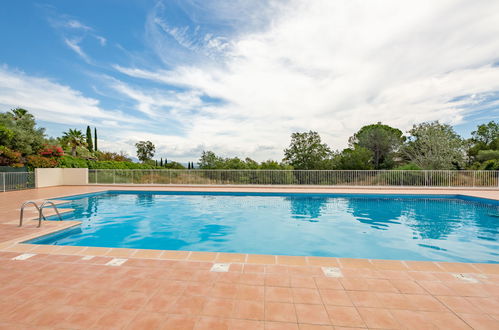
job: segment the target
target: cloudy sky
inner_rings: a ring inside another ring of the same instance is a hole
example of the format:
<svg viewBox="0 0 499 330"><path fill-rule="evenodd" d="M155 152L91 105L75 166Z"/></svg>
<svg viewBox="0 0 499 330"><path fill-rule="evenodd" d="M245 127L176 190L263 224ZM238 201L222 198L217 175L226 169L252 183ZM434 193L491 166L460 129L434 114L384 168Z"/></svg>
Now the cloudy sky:
<svg viewBox="0 0 499 330"><path fill-rule="evenodd" d="M499 0L425 0L411 1L389 0L230 0L139 0L33 1L2 1L0 13L0 112L21 106L32 112L52 137L69 128L85 129L86 125L98 127L101 149L117 151L122 150L134 155L134 142L147 139L156 144L159 157L182 161L195 161L203 150L212 150L224 156L250 156L257 160L280 159L292 132L315 130L336 150L345 147L349 136L364 125L380 121L404 130L421 121L438 120L455 125L458 132L465 137L479 123L499 118Z"/></svg>

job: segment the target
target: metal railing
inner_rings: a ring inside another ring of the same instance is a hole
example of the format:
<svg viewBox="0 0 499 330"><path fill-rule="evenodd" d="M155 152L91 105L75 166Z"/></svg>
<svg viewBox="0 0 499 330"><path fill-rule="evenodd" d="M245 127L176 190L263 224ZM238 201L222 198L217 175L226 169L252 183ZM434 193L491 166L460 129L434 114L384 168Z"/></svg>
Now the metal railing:
<svg viewBox="0 0 499 330"><path fill-rule="evenodd" d="M132 170L110 169L89 170L89 184L156 184L160 185L169 184L204 185L314 185L337 186L400 186L423 187L476 187L499 188L499 171L477 171L437 170L433 171L427 170L167 170Z"/></svg>
<svg viewBox="0 0 499 330"><path fill-rule="evenodd" d="M28 189L35 187L35 176L34 172L0 172L0 192L4 192L8 191Z"/></svg>

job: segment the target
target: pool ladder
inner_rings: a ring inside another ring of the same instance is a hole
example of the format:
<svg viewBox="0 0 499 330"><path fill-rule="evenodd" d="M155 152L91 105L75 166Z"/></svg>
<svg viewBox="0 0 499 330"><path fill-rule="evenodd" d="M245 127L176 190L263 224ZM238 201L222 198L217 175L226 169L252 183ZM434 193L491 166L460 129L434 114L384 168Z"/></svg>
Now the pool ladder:
<svg viewBox="0 0 499 330"><path fill-rule="evenodd" d="M45 200L39 207L36 202L32 201L28 201L24 202L21 206L19 227L21 227L23 223L24 208L29 205L31 204L32 205L37 209L38 213L38 226L36 227L40 227L42 219L46 220L45 216L43 214L43 208L47 205L51 205L54 209L60 220L62 221L62 218L60 214L56 205L51 201Z"/></svg>

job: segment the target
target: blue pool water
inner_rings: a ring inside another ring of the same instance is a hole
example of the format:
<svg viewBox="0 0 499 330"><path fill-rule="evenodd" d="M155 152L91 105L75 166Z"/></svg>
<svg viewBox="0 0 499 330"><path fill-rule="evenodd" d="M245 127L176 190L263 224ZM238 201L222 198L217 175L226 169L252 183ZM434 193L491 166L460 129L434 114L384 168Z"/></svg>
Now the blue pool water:
<svg viewBox="0 0 499 330"><path fill-rule="evenodd" d="M499 201L481 199L463 196L383 195L368 195L244 193L148 192L114 191L102 193L67 197L68 203L63 206L76 209L66 219L83 221L80 226L30 241L30 243L45 244L177 250L229 252L287 255L326 256L361 258L449 261L499 263Z"/></svg>

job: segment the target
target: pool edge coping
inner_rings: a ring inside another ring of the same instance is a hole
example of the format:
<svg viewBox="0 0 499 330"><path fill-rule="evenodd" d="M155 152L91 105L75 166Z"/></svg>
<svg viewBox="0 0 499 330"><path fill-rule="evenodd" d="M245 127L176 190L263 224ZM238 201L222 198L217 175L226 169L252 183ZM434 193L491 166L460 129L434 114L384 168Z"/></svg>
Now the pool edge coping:
<svg viewBox="0 0 499 330"><path fill-rule="evenodd" d="M478 267L493 268L499 273L499 263L481 263L430 261L421 261L357 258L273 255L196 251L164 250L117 248L82 246L62 246L25 243L24 242L71 228L81 224L79 221L64 220L59 227L46 228L41 232L33 233L0 243L0 251L7 252L38 253L45 253L59 255L70 255L137 258L141 259L164 260L218 262L271 265L296 266L323 266L340 265L346 263L352 266L357 264L363 267L350 267L354 268L369 268L374 267L372 263L399 264L397 263L420 265L418 270L426 270L430 268L437 271L449 272L438 264L449 265L469 265L481 274ZM51 197L46 199L69 202L61 198L72 196L101 194L120 189L108 189L115 187L102 185L102 190L90 193ZM456 194L453 189L448 193L443 193L438 195L461 196L499 201L499 199L487 198L464 193ZM426 194L431 195L432 190L447 190L440 188L427 189L423 192L413 193L420 195ZM63 213L71 212L73 209L64 209ZM247 187L225 187L230 189L237 188L249 188ZM374 192L365 192L362 194L377 194ZM395 193L385 192L386 195L395 195ZM283 189L291 187L276 187L276 189ZM197 192L208 192L203 190L193 190ZM136 191L147 191L144 189L136 189ZM211 187L196 187L203 189ZM55 223L60 221L48 220ZM399 189L407 191L412 189ZM149 190L153 192L162 190ZM170 189L175 187L169 185ZM329 194L321 192L320 194ZM126 186L132 188L134 186ZM386 189L378 189L381 191Z"/></svg>

